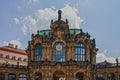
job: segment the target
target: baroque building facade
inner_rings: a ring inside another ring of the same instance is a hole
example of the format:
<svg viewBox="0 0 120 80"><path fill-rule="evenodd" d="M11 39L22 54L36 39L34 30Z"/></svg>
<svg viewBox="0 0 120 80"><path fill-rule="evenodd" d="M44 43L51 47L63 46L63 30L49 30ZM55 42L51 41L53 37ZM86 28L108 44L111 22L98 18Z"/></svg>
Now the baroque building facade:
<svg viewBox="0 0 120 80"><path fill-rule="evenodd" d="M61 10L59 10L58 13L58 20L55 21L51 20L50 30L46 30L38 31L37 34L32 34L31 42L30 40L28 43L28 47L27 51L28 55L28 76L30 80L91 80L95 79L95 77L93 73L95 73L96 56L96 52L99 50L96 47L95 39L91 39L89 34L82 31L82 29L69 29L68 20L66 19L65 21L61 20Z"/></svg>
<svg viewBox="0 0 120 80"><path fill-rule="evenodd" d="M62 13L59 9L58 14L58 20L55 21L51 20L51 22L50 29L46 30L37 31L37 34L33 34L31 35L31 39L28 43L28 48L25 50L18 49L16 45L14 48L12 43L7 46L0 47L0 80L120 80L120 64L118 59L116 59L116 63L110 63L106 61L98 63L96 63L96 55L98 50L96 47L95 39L91 39L89 33L85 33L80 29L69 29L69 24L67 18L64 22L61 18L61 13Z"/></svg>

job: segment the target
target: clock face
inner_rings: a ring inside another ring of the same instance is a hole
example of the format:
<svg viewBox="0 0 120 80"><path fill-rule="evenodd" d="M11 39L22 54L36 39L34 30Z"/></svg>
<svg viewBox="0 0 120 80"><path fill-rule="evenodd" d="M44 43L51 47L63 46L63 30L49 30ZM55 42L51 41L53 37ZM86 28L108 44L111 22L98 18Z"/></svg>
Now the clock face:
<svg viewBox="0 0 120 80"><path fill-rule="evenodd" d="M56 50L59 51L61 51L63 48L62 44L57 44L56 46Z"/></svg>

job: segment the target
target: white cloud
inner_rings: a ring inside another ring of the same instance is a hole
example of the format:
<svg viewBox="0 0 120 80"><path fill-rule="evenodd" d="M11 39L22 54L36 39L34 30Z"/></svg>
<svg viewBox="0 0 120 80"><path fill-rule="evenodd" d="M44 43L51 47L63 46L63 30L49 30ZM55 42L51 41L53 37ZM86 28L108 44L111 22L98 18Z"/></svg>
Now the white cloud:
<svg viewBox="0 0 120 80"><path fill-rule="evenodd" d="M27 27L24 25L23 24L22 31L24 34L25 35L27 35Z"/></svg>
<svg viewBox="0 0 120 80"><path fill-rule="evenodd" d="M77 9L68 5L65 6L65 7L61 9L63 12L63 19L65 20L67 18L69 22L70 28L79 28L81 24L83 21L83 20L77 15L78 11Z"/></svg>
<svg viewBox="0 0 120 80"><path fill-rule="evenodd" d="M25 17L21 20L22 26L22 30L24 34L32 33L36 33L37 30L42 30L51 28L50 27L50 23L52 19L55 20L57 20L58 17L57 12L58 10L54 7L53 6L50 8L41 9L37 10L37 11L34 16L35 17L31 16L27 16ZM62 12L62 20L65 20L67 17L69 24L70 28L79 28L83 21L78 15L77 16L78 11L77 9L68 5L64 6L66 7L61 8Z"/></svg>
<svg viewBox="0 0 120 80"><path fill-rule="evenodd" d="M22 25L22 30L25 35L29 32L29 33L33 33L37 31L35 30L38 29L36 25L36 20L30 16L26 16L22 21L23 25L22 23L23 27Z"/></svg>
<svg viewBox="0 0 120 80"><path fill-rule="evenodd" d="M13 46L14 48L17 44L18 48L21 48L22 46L21 42L18 40L11 40L9 41L4 41L2 46L8 46L9 44L13 44L15 46Z"/></svg>
<svg viewBox="0 0 120 80"><path fill-rule="evenodd" d="M41 1L39 0L24 0L27 1L27 2L30 6L31 4L34 5L39 3Z"/></svg>
<svg viewBox="0 0 120 80"><path fill-rule="evenodd" d="M105 53L98 53L96 57L96 61L97 63L102 62L104 62L106 60L108 62L112 63L116 63L116 58L112 57L106 57ZM118 57L118 58L120 62L120 57Z"/></svg>
<svg viewBox="0 0 120 80"><path fill-rule="evenodd" d="M20 22L18 18L13 18L15 23L17 24L21 23Z"/></svg>

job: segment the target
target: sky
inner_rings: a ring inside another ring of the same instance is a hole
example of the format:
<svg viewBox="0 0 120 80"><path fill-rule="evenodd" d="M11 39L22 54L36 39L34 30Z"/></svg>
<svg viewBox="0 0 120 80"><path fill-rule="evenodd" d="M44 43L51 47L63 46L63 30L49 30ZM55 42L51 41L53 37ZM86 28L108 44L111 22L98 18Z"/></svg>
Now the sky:
<svg viewBox="0 0 120 80"><path fill-rule="evenodd" d="M66 18L68 19L70 28L82 28L84 32L88 32L91 36L91 38L95 38L96 40L96 45L99 50L97 53L97 62L101 62L105 60L107 60L109 62L115 62L115 59L118 58L120 59L120 30L119 32L120 26L120 4L119 6L120 0L9 0L0 0L0 46L8 45L8 43L11 43L19 46L19 48L23 49L27 48L28 42L30 39L31 41L31 34L37 32L37 30L42 30L51 28L50 27L50 23L51 19L56 20L57 18L57 12L59 9L62 10L62 19L65 20Z"/></svg>

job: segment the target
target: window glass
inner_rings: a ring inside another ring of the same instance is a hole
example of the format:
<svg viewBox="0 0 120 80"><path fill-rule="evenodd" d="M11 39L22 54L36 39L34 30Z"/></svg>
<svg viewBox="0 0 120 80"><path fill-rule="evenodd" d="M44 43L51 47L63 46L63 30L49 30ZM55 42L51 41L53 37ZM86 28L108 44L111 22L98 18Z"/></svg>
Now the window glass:
<svg viewBox="0 0 120 80"><path fill-rule="evenodd" d="M18 60L21 61L21 57L19 57Z"/></svg>
<svg viewBox="0 0 120 80"><path fill-rule="evenodd" d="M8 74L8 80L16 80L16 75L12 73Z"/></svg>
<svg viewBox="0 0 120 80"><path fill-rule="evenodd" d="M37 61L41 61L42 59L42 46L39 44L35 46L34 55L34 60Z"/></svg>
<svg viewBox="0 0 120 80"><path fill-rule="evenodd" d="M3 54L0 54L0 58L3 58Z"/></svg>
<svg viewBox="0 0 120 80"><path fill-rule="evenodd" d="M107 80L115 80L115 77L114 73L111 73L107 75Z"/></svg>
<svg viewBox="0 0 120 80"><path fill-rule="evenodd" d="M97 74L96 79L97 80L104 80L104 75L102 74Z"/></svg>
<svg viewBox="0 0 120 80"><path fill-rule="evenodd" d="M56 42L53 47L54 47L53 52L53 60L57 62L64 62L65 60L65 47L64 43L60 42Z"/></svg>
<svg viewBox="0 0 120 80"><path fill-rule="evenodd" d="M0 73L0 80L4 80L4 74L2 73Z"/></svg>
<svg viewBox="0 0 120 80"><path fill-rule="evenodd" d="M26 58L22 60L25 62L28 60Z"/></svg>
<svg viewBox="0 0 120 80"><path fill-rule="evenodd" d="M85 61L85 48L84 44L80 43L76 43L75 56L75 60L78 61Z"/></svg>
<svg viewBox="0 0 120 80"><path fill-rule="evenodd" d="M35 80L42 80L41 76L35 76Z"/></svg>
<svg viewBox="0 0 120 80"><path fill-rule="evenodd" d="M75 80L83 80L83 73L77 73L76 76Z"/></svg>
<svg viewBox="0 0 120 80"><path fill-rule="evenodd" d="M19 80L27 80L27 76L24 74L20 74L19 76Z"/></svg>
<svg viewBox="0 0 120 80"><path fill-rule="evenodd" d="M8 55L6 55L6 59L10 59L10 56Z"/></svg>
<svg viewBox="0 0 120 80"><path fill-rule="evenodd" d="M12 60L16 60L16 56L14 56L13 55Z"/></svg>

